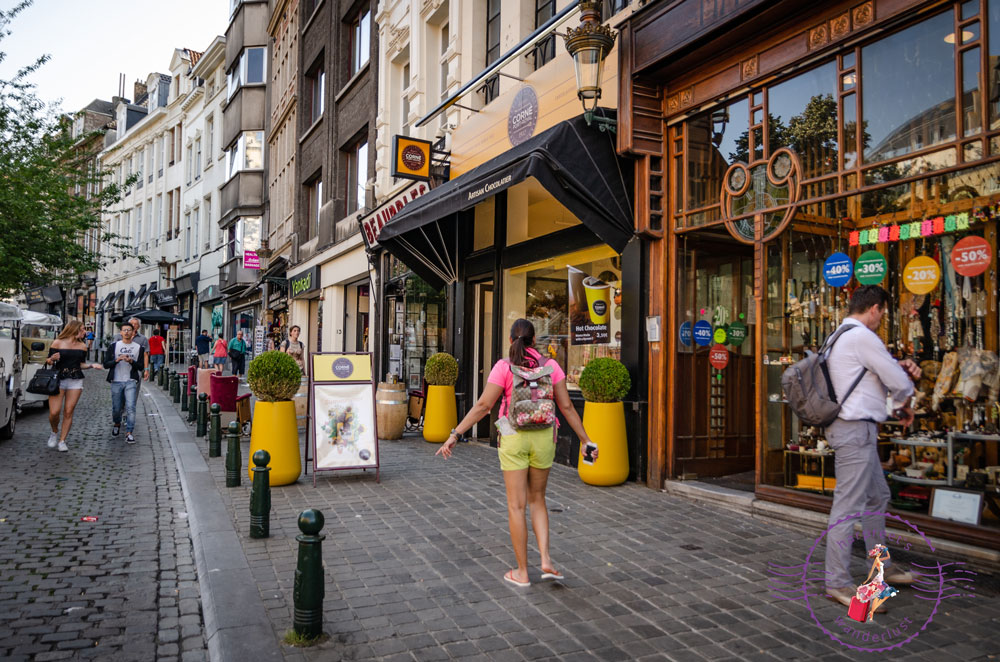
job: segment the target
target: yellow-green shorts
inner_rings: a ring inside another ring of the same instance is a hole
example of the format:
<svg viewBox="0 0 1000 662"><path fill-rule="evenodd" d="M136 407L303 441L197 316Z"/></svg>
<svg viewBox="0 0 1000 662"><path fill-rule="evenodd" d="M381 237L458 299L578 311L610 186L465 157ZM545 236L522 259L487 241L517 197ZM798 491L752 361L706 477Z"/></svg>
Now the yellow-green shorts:
<svg viewBox="0 0 1000 662"><path fill-rule="evenodd" d="M501 436L498 451L502 471L524 470L530 467L540 469L549 469L553 463L555 450L553 427L536 430L526 430L507 436Z"/></svg>

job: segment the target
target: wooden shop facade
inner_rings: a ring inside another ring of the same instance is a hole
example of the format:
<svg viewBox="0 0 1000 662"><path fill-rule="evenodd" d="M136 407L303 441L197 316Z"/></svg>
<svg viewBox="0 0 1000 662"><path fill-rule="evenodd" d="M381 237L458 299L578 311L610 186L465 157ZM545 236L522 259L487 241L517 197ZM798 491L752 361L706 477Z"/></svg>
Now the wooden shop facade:
<svg viewBox="0 0 1000 662"><path fill-rule="evenodd" d="M820 3L789 0L674 0L646 3L619 26L619 153L636 159L636 228L649 247L648 321L660 334L648 336L649 389L646 481L656 489L667 479L731 475L752 482L756 497L816 511L828 511L835 483L834 458L820 430L802 427L784 402L780 381L784 368L821 343L845 316L850 292L861 283L880 283L893 297L879 333L896 356L916 358L924 367L912 430L889 421L880 427L879 452L893 496L890 508L929 534L1000 550L1000 461L998 457L998 399L997 219L1000 200L1000 0L935 1L883 0Z"/></svg>

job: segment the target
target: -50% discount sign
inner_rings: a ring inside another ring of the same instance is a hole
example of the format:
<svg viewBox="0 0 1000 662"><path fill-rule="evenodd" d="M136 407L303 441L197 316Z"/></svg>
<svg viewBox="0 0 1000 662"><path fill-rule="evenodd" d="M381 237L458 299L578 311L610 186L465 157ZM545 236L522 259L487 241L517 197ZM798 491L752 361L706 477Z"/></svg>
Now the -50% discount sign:
<svg viewBox="0 0 1000 662"><path fill-rule="evenodd" d="M917 256L908 262L903 271L903 279L906 289L915 294L926 294L934 290L940 279L941 272L939 266L935 260L928 256Z"/></svg>
<svg viewBox="0 0 1000 662"><path fill-rule="evenodd" d="M956 272L961 276L973 277L984 273L990 265L992 258L991 248L984 238L977 236L967 236L955 244L951 255L952 263Z"/></svg>
<svg viewBox="0 0 1000 662"><path fill-rule="evenodd" d="M729 353L726 347L721 344L715 344L709 351L709 361L712 366L720 371L728 365L729 357Z"/></svg>

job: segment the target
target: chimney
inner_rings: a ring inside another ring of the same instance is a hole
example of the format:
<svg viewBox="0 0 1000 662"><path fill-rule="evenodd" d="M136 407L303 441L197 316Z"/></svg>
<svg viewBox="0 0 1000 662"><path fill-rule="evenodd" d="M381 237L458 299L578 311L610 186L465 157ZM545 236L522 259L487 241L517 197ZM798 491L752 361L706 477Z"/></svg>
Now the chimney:
<svg viewBox="0 0 1000 662"><path fill-rule="evenodd" d="M134 84L134 90L133 97L136 101L147 93L147 89L146 85L142 82L137 80Z"/></svg>

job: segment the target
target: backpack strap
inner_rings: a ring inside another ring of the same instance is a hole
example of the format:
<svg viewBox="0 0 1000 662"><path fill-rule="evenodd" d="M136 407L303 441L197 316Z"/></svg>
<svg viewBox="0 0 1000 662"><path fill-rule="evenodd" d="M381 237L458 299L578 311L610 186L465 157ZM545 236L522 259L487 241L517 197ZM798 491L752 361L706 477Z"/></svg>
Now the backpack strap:
<svg viewBox="0 0 1000 662"><path fill-rule="evenodd" d="M828 392L834 395L834 399L842 406L853 392L867 372L867 368L863 366L861 371L858 375L842 398L838 399L825 363L825 358L829 353L837 340L848 331L856 328L856 325L842 325L838 329L827 338L820 350L820 354L824 356L822 364L822 371L828 387Z"/></svg>

